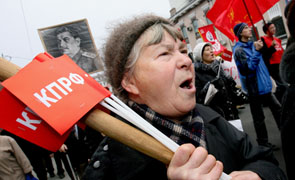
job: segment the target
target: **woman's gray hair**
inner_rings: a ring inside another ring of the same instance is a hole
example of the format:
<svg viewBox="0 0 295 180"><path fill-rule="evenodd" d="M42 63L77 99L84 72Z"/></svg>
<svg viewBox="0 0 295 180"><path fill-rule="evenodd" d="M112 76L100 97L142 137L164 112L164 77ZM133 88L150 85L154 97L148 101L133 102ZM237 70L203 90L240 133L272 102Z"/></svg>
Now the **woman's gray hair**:
<svg viewBox="0 0 295 180"><path fill-rule="evenodd" d="M115 95L119 96L122 100L126 100L128 98L128 94L121 85L121 82L125 74L127 73L127 78L132 76L136 62L139 57L142 50L144 48L151 45L160 43L164 36L164 32L166 32L172 36L176 40L178 39L183 40L181 33L176 29L173 26L168 20L161 17L156 16L152 15L146 15L142 16L136 17L130 21L120 24L115 28L109 37L105 46L104 50L106 68L106 72L109 82L113 88Z"/></svg>
<svg viewBox="0 0 295 180"><path fill-rule="evenodd" d="M152 26L146 30L136 42L133 47L128 58L125 66L125 70L128 74L127 75L129 79L133 74L135 65L138 59L143 48L147 47L151 45L157 44L161 42L163 38L164 34L165 31L172 36L175 41L178 39L182 39L182 37L180 33L174 27L166 25L166 24L157 23Z"/></svg>

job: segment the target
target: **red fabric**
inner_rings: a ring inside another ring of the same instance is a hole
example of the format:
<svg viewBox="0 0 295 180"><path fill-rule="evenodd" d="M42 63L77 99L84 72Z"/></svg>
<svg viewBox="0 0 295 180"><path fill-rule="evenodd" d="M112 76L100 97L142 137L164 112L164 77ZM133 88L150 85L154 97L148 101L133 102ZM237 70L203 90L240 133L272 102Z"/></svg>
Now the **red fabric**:
<svg viewBox="0 0 295 180"><path fill-rule="evenodd" d="M39 146L53 152L57 151L67 138L71 130L67 131L64 135L60 135L43 120L37 115L32 112L29 108L10 93L7 89L3 88L0 92L0 111L1 115L0 122L0 127L11 133Z"/></svg>
<svg viewBox="0 0 295 180"><path fill-rule="evenodd" d="M218 40L216 36L215 31L213 25L213 24L205 26L204 26L198 29L201 36L204 42L210 42L212 45L214 54L217 55L221 54L225 48L225 47L221 45L221 44Z"/></svg>
<svg viewBox="0 0 295 180"><path fill-rule="evenodd" d="M239 23L244 22L250 25L250 20L243 2L243 0L216 0L212 8L208 11L207 16L207 18L211 20L217 29L218 29L232 41L237 40L235 35L233 29L234 26ZM244 0L254 23L255 23L264 18L260 15L263 14L270 8L280 0Z"/></svg>
<svg viewBox="0 0 295 180"><path fill-rule="evenodd" d="M270 64L279 64L281 60L282 56L284 52L284 51L281 44L281 40L275 37L263 36L262 38L264 39L266 44L268 48L271 47L273 39L274 40L276 41L276 45L275 46L276 52L273 53L269 61L270 61Z"/></svg>
<svg viewBox="0 0 295 180"><path fill-rule="evenodd" d="M54 58L45 53L46 54L40 54L30 63L22 69L15 75L3 82L3 86L34 111L47 123L61 135L62 135L70 128L98 103L106 97L110 96L112 94L102 86L85 72L74 62L68 56L64 55L58 58Z"/></svg>

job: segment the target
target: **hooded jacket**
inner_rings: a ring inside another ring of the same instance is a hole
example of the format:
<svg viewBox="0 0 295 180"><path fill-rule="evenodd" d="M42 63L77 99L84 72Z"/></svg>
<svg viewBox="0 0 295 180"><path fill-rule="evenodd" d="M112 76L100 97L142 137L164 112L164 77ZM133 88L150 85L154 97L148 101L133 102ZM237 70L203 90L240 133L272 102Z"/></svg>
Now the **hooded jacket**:
<svg viewBox="0 0 295 180"><path fill-rule="evenodd" d="M265 64L262 57L261 53L257 51L256 50L252 41L244 42L238 41L234 47L233 46L233 51L234 57L238 70L243 90L249 95L252 96L261 95L266 94L271 92L272 88L272 84L269 73Z"/></svg>

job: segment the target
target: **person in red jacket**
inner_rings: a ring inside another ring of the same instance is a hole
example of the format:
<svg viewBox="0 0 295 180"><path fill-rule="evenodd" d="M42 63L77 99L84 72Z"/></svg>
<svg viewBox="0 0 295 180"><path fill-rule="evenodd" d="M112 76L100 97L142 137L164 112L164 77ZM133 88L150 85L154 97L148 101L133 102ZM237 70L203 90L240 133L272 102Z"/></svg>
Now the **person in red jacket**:
<svg viewBox="0 0 295 180"><path fill-rule="evenodd" d="M286 88L279 74L279 68L282 56L284 52L284 50L282 46L281 41L279 38L275 37L276 30L276 26L273 23L269 22L270 23L266 23L263 27L263 30L266 35L261 37L261 39L263 42L263 47L260 52L261 52L265 63L271 76L275 81L277 85L277 88L275 94L277 98L280 102Z"/></svg>

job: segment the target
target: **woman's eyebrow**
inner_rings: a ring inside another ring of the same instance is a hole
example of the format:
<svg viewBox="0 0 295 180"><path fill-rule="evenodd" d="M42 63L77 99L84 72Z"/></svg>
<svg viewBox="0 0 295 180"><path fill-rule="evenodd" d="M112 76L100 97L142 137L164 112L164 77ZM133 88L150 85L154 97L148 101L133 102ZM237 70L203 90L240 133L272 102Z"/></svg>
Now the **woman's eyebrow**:
<svg viewBox="0 0 295 180"><path fill-rule="evenodd" d="M163 47L169 50L170 50L174 49L174 45L172 44L159 44L159 47Z"/></svg>

